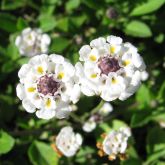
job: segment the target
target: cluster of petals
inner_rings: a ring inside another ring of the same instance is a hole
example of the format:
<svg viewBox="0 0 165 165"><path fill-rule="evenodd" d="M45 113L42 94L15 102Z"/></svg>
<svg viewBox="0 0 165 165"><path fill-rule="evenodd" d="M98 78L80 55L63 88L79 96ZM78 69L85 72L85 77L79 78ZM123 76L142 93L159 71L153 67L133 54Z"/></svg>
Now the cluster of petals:
<svg viewBox="0 0 165 165"><path fill-rule="evenodd" d="M23 65L19 71L18 74L20 82L17 86L16 90L17 92L17 96L22 100L22 104L24 108L27 112L32 113L36 112L37 118L49 119L55 117L59 118L63 118L67 117L72 110L72 106L70 106L71 103L75 103L79 100L80 94L80 88L78 84L75 84L74 78L75 76L75 68L65 59L61 55L52 54L49 56L45 54L41 54L43 55L38 55L31 58L28 63Z"/></svg>
<svg viewBox="0 0 165 165"><path fill-rule="evenodd" d="M146 67L144 63L143 59L139 54L136 47L135 47L130 43L124 43L120 37L110 35L106 39L102 37L92 40L89 45L85 45L81 48L79 52L80 56L80 62L75 65L76 69L77 83L79 83L81 87L81 90L83 94L88 96L99 95L103 100L108 101L112 101L116 99L124 100L134 94L141 84L142 76L145 72L144 72Z"/></svg>
<svg viewBox="0 0 165 165"><path fill-rule="evenodd" d="M62 128L58 135L57 135L55 144L57 149L62 154L60 155L65 155L66 157L70 157L75 155L79 148L81 147L83 139L82 138L82 137L79 133L75 133L72 128L73 127L67 126L63 128Z"/></svg>
<svg viewBox="0 0 165 165"><path fill-rule="evenodd" d="M16 37L15 44L18 48L21 55L28 56L30 57L35 55L43 53L47 53L51 40L48 34L42 33L42 30L40 29L33 29L29 27L25 29L24 29L20 35Z"/></svg>
<svg viewBox="0 0 165 165"><path fill-rule="evenodd" d="M131 135L131 132L129 128L127 127L123 127L118 130L114 130L110 131L111 132L107 135L105 137L102 144L102 150L105 154L109 156L109 158L113 160L117 158L116 157L120 155L124 155L128 146L128 140Z"/></svg>

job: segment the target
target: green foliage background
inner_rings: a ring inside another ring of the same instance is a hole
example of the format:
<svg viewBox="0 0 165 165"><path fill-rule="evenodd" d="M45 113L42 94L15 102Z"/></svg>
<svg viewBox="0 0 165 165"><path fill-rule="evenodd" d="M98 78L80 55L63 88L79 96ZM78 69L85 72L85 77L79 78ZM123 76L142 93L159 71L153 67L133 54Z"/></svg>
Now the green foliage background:
<svg viewBox="0 0 165 165"><path fill-rule="evenodd" d="M66 0L1 0L0 3L0 129L0 165L16 165L20 164L25 165L66 165L85 164L104 165L108 164L123 165L165 165L165 133L164 129L160 127L159 122L165 122L165 61L164 52L165 10L164 6L165 0ZM105 122L99 124L94 132L88 134L82 131L81 126L90 114L91 110L99 104L100 99L96 97L89 97L91 98L82 97L78 104L78 111L74 114L80 117L71 117L67 120L57 120L55 119L47 121L39 119L33 114L29 114L22 109L21 103L16 96L15 88L18 81L17 73L22 64L28 61L28 57L21 57L14 43L15 38L22 30L28 26L33 27L39 27L51 36L52 40L49 53L58 53L63 55L67 58L74 64L78 59L78 51L83 44L87 44L93 39L97 37L111 35L121 36L124 40L132 43L137 46L147 65L147 70L149 73L149 77L148 81L144 82L136 94L126 101L116 101L111 104L114 106L114 111L106 118ZM126 123L132 128L133 135L132 144L128 149L129 159L121 162L118 159L110 164L107 158L99 158L97 154L96 142L100 134L108 129L117 128ZM58 133L61 127L67 125L72 125L76 131L84 135L84 142L82 147L76 156L68 159L63 157L59 159L55 152L50 147L54 135ZM112 19L112 15L108 15L107 9L116 11L118 16Z"/></svg>

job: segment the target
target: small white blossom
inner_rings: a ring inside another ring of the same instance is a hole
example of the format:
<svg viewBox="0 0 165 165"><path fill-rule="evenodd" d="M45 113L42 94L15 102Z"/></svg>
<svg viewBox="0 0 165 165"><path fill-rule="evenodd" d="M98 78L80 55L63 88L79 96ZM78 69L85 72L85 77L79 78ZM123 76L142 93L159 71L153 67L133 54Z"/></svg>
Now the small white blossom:
<svg viewBox="0 0 165 165"><path fill-rule="evenodd" d="M142 81L146 81L148 79L149 75L147 71L143 71L142 73L141 71L141 79Z"/></svg>
<svg viewBox="0 0 165 165"><path fill-rule="evenodd" d="M99 114L103 116L107 116L109 113L113 111L113 108L111 104L107 102L105 102L101 108L100 107Z"/></svg>
<svg viewBox="0 0 165 165"><path fill-rule="evenodd" d="M80 94L80 90L79 85L75 84L74 79L75 70L73 66L61 56L53 54L49 56L45 54L40 55L32 57L28 63L29 64L24 64L21 68L18 73L19 79L20 77L20 82L17 86L16 91L17 91L17 95L22 102L23 107L27 112L32 113L36 112L37 117L45 119L49 119L55 117L59 118L63 118L67 117L72 110L70 103L75 103L79 100Z"/></svg>
<svg viewBox="0 0 165 165"><path fill-rule="evenodd" d="M82 128L84 131L88 133L93 131L96 127L96 122L94 118L94 117L91 116L84 124Z"/></svg>
<svg viewBox="0 0 165 165"><path fill-rule="evenodd" d="M111 101L117 99L124 100L134 94L139 87L143 76L142 75L145 71L145 65L142 57L138 53L136 47L129 43L123 43L121 37L112 36L108 36L107 39L102 37L92 40L89 45L85 45L79 50L81 64L79 61L76 65L76 70L77 82L81 85L81 90L86 96L100 95L101 98L106 101Z"/></svg>
<svg viewBox="0 0 165 165"><path fill-rule="evenodd" d="M78 150L81 146L82 142L82 136L78 133L74 133L72 127L68 126L63 128L62 128L58 135L57 134L56 141L56 146L59 151L64 155L67 157L70 157L75 155Z"/></svg>
<svg viewBox="0 0 165 165"><path fill-rule="evenodd" d="M34 56L42 53L46 53L48 52L48 48L50 44L51 40L49 36L47 34L43 34L41 29L31 29L30 27L23 30L20 36L17 36L16 41L15 39L15 44L18 48L21 55L28 56Z"/></svg>
<svg viewBox="0 0 165 165"><path fill-rule="evenodd" d="M128 128L122 128L117 131L114 131L114 130L109 133L105 138L103 142L103 152L107 155L112 156L112 158L116 159L116 155L117 156L120 154L125 154L128 144L126 143L128 143L128 139L131 135L130 129Z"/></svg>

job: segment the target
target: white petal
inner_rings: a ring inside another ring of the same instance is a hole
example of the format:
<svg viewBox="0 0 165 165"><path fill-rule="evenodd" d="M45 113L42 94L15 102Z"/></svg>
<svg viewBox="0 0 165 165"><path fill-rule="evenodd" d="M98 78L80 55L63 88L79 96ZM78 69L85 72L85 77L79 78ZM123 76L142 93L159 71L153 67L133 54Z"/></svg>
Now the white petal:
<svg viewBox="0 0 165 165"><path fill-rule="evenodd" d="M31 113L35 112L36 108L30 101L31 100L25 99L24 100L23 98L22 105L25 109L27 112Z"/></svg>
<svg viewBox="0 0 165 165"><path fill-rule="evenodd" d="M56 115L55 110L51 110L41 109L42 110L38 110L36 113L36 115L39 119L40 118L48 120L54 117L55 117L55 113Z"/></svg>
<svg viewBox="0 0 165 165"><path fill-rule="evenodd" d="M45 43L43 44L49 45L51 41L50 37L48 36L50 35L44 34L42 36L41 42L42 40L42 44Z"/></svg>
<svg viewBox="0 0 165 165"><path fill-rule="evenodd" d="M113 45L113 44L117 44L118 45L122 43L122 38L111 35L112 36L108 36L107 39L108 42Z"/></svg>
<svg viewBox="0 0 165 165"><path fill-rule="evenodd" d="M87 60L89 54L91 50L90 46L89 45L85 45L82 47L81 48L79 51L80 57L80 61L84 61Z"/></svg>
<svg viewBox="0 0 165 165"><path fill-rule="evenodd" d="M72 90L71 94L70 99L73 103L74 105L77 101L78 102L79 99L81 94L80 86L77 84L75 84Z"/></svg>
<svg viewBox="0 0 165 165"><path fill-rule="evenodd" d="M19 97L20 100L24 99L25 95L25 92L23 84L19 83L16 88L16 92L18 97Z"/></svg>
<svg viewBox="0 0 165 165"><path fill-rule="evenodd" d="M101 47L105 45L106 44L106 40L102 37L95 39L90 42L90 46L93 47Z"/></svg>
<svg viewBox="0 0 165 165"><path fill-rule="evenodd" d="M57 107L56 112L56 117L60 119L67 118L72 110L71 106L70 106L66 104L62 104L64 105L59 105L61 106Z"/></svg>
<svg viewBox="0 0 165 165"><path fill-rule="evenodd" d="M18 75L20 79L21 83L22 82L24 78L25 78L29 71L30 71L31 67L29 64L23 64L21 68L18 73Z"/></svg>
<svg viewBox="0 0 165 165"><path fill-rule="evenodd" d="M64 57L60 55L54 54L52 54L48 57L50 58L52 62L59 64L62 64L64 61Z"/></svg>

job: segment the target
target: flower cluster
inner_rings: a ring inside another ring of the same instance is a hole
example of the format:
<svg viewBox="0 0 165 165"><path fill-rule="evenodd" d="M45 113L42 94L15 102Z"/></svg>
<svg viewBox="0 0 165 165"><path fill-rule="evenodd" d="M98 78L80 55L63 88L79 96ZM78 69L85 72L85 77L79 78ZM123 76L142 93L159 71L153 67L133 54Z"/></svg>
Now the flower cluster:
<svg viewBox="0 0 165 165"><path fill-rule="evenodd" d="M70 111L72 111L70 104L70 102L76 103L79 99L80 94L80 90L78 85L74 83L74 76L75 70L73 66L61 56L53 54L49 56L44 54L31 58L28 64L24 64L21 68L18 73L19 79L20 77L20 82L17 86L17 96L22 100L22 104L26 111L30 113L36 112L37 117L45 119L49 119L56 116L58 118L63 118L67 117Z"/></svg>
<svg viewBox="0 0 165 165"><path fill-rule="evenodd" d="M128 43L123 43L121 37L112 36L108 36L107 39L101 37L96 39L90 42L90 45L85 45L81 48L79 52L80 56L80 60L82 63L78 62L75 67L76 67L77 82L81 85L81 89L82 93L88 96L99 95L103 100L108 101L112 101L116 99L124 100L134 94L139 87L141 82L141 74L145 71L145 67L146 67L142 58L138 53L136 48L132 44Z"/></svg>
<svg viewBox="0 0 165 165"><path fill-rule="evenodd" d="M145 65L143 59L138 53L136 48L129 43L123 43L121 37L112 36L108 36L107 39L103 38L98 38L90 42L90 45L86 45L81 48L79 52L80 56L80 61L74 66L61 55L53 54L49 55L40 53L47 52L50 43L50 39L48 35L44 34L38 29L27 28L22 32L21 36L18 36L16 40L16 45L19 47L20 53L29 56L33 56L28 63L23 65L19 71L18 74L20 81L16 88L17 95L22 102L22 105L27 112L31 113L35 112L38 118L49 119L55 117L60 119L68 117L69 113L77 108L70 104L75 104L79 99L82 91L83 95L90 96L99 95L104 101L112 101L116 99L124 100L134 94L139 87L141 82L148 78L148 74L145 70ZM130 128L120 128L118 131L112 130L109 134L105 135L102 143L97 143L97 147L99 148L99 155L102 156L108 155L110 160L114 160L118 157L124 160L127 147L128 139L131 135ZM64 155L68 157L75 155L82 143L82 138L80 134L74 133L72 127L68 126L61 129L60 133L57 136L53 147L59 155ZM103 118L107 116L113 109L112 105L110 103L102 101L92 112L87 121L83 124L82 129L86 132L90 132L94 130L99 122L103 121Z"/></svg>
<svg viewBox="0 0 165 165"><path fill-rule="evenodd" d="M49 36L47 34L43 34L41 30L42 29L35 29L27 28L23 30L20 36L17 36L15 43L18 48L21 55L30 56L30 57L35 55L43 53L47 53L48 52L48 48L50 44L51 40Z"/></svg>
<svg viewBox="0 0 165 165"><path fill-rule="evenodd" d="M70 157L76 154L76 153L80 147L82 143L83 140L80 134L78 133L74 133L72 127L68 126L63 128L62 128L58 135L57 135L55 143L53 146L53 147L55 150L60 156L65 155L66 157Z"/></svg>
<svg viewBox="0 0 165 165"><path fill-rule="evenodd" d="M115 160L117 156L122 160L123 159L126 157L125 153L128 146L128 139L131 135L131 132L129 128L127 127L122 127L124 128L120 128L118 131L112 130L108 135L104 135L103 138L104 138L102 143L98 142L97 145L98 149L99 147L99 152L97 153L101 156L105 156L108 155L109 160Z"/></svg>

